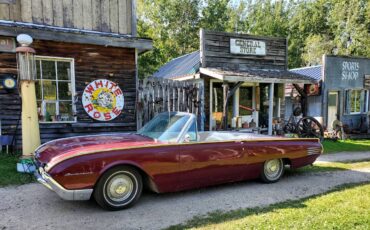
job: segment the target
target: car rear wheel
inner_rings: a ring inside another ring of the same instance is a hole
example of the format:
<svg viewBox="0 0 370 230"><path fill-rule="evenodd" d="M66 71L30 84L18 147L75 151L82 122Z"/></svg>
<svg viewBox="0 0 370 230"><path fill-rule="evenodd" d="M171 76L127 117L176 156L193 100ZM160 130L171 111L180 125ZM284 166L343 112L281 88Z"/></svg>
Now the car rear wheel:
<svg viewBox="0 0 370 230"><path fill-rule="evenodd" d="M261 176L262 181L266 183L273 183L278 181L282 176L284 172L284 164L282 160L283 159L272 159L265 162L264 163L263 168Z"/></svg>
<svg viewBox="0 0 370 230"><path fill-rule="evenodd" d="M94 197L97 203L103 208L109 210L118 210L126 208L131 206L138 201L141 195L142 191L142 178L139 172L133 168L128 166L121 166L108 170L99 180L95 188L94 193Z"/></svg>

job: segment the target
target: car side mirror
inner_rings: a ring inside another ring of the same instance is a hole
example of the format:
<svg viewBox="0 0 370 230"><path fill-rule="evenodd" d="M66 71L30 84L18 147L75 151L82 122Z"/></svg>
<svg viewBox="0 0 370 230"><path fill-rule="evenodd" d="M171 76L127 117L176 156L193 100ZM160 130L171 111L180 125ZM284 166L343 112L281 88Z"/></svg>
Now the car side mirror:
<svg viewBox="0 0 370 230"><path fill-rule="evenodd" d="M185 134L184 141L186 143L190 142L191 140L190 134L186 133L188 134Z"/></svg>

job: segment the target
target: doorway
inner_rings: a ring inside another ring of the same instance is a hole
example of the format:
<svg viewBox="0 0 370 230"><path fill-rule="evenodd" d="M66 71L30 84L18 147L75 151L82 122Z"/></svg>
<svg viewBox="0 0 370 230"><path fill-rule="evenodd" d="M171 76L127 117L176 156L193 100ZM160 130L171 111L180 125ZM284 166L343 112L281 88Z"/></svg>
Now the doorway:
<svg viewBox="0 0 370 230"><path fill-rule="evenodd" d="M338 119L337 118L337 115L339 115L338 105L339 101L339 92L337 91L331 91L329 92L328 101L328 117L327 126L328 130L332 130L333 129L332 125L334 120Z"/></svg>

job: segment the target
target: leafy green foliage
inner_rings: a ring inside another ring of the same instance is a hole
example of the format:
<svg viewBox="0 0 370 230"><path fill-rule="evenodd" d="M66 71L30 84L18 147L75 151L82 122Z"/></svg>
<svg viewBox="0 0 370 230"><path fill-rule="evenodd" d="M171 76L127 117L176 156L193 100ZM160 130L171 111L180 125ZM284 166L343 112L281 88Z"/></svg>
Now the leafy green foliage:
<svg viewBox="0 0 370 230"><path fill-rule="evenodd" d="M153 39L153 43L154 49L141 56L139 60L139 77L146 77L150 75L162 65L173 58L183 55L198 49L199 45L198 33L199 29L199 16L198 12L199 0L184 0L180 1L174 0L158 0L154 1L150 0L139 0L138 15L139 13L138 31L138 35L142 37L148 37Z"/></svg>
<svg viewBox="0 0 370 230"><path fill-rule="evenodd" d="M172 59L199 49L199 29L204 28L209 30L246 33L257 35L284 37L288 38L288 63L290 68L320 64L323 54L361 56L370 57L370 13L368 0L316 0L298 1L290 0L286 1L264 0L138 0L138 35L142 37L148 37L153 39L154 49L144 54L139 57L139 77L145 77L150 76L161 66Z"/></svg>

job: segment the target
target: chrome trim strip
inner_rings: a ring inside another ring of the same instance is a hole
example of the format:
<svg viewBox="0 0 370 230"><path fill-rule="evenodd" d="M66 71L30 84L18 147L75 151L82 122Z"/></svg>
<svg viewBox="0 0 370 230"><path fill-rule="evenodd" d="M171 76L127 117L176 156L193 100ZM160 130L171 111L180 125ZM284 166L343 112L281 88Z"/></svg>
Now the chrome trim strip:
<svg viewBox="0 0 370 230"><path fill-rule="evenodd" d="M321 154L322 150L322 148L318 147L308 147L307 150L307 155Z"/></svg>
<svg viewBox="0 0 370 230"><path fill-rule="evenodd" d="M62 199L67 200L89 200L92 194L93 190L93 189L70 190L65 189L48 174L44 171L42 167L39 167L35 172L35 176L38 182L42 184L49 189L57 193Z"/></svg>

